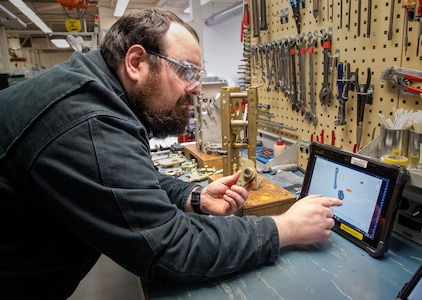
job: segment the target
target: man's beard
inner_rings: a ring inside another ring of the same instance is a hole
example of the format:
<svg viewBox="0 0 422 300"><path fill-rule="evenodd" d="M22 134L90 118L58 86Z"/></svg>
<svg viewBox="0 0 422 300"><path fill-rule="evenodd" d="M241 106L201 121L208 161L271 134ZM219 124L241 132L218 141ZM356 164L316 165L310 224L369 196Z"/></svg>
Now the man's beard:
<svg viewBox="0 0 422 300"><path fill-rule="evenodd" d="M178 99L175 107L162 108L158 110L151 109L155 101L163 101L162 95L160 91L161 83L161 77L155 72L151 72L148 76L146 83L141 86L136 87L134 91L128 93L128 102L132 109L139 119L147 123L152 132L154 137L159 138L164 138L168 136L182 134L186 129L191 115L189 106L193 104L193 96L187 95Z"/></svg>

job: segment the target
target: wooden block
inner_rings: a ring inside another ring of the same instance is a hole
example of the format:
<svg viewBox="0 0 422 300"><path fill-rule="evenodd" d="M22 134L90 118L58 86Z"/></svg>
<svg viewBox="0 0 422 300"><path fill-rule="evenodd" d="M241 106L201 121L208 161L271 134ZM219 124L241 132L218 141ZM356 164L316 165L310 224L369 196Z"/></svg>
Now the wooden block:
<svg viewBox="0 0 422 300"><path fill-rule="evenodd" d="M248 199L242 209L235 213L240 216L247 215L263 216L270 215L278 215L283 213L289 209L296 201L296 196L268 179L264 177L258 189L250 191ZM223 176L219 174L217 175L211 175L209 178L209 182L215 181Z"/></svg>
<svg viewBox="0 0 422 300"><path fill-rule="evenodd" d="M209 168L215 168L215 170L221 170L223 167L223 161L221 156L209 154L201 151L196 148L196 144L191 144L193 145L186 145L184 149L184 154L188 160L195 159L197 160L198 166L200 168L208 167Z"/></svg>

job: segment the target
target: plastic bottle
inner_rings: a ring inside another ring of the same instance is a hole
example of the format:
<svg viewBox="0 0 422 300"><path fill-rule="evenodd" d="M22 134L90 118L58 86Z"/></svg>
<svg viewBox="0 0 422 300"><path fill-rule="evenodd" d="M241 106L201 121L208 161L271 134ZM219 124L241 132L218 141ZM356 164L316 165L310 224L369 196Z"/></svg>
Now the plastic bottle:
<svg viewBox="0 0 422 300"><path fill-rule="evenodd" d="M273 150L274 154L274 158L278 156L286 150L286 146L283 142L282 140L277 140L274 146Z"/></svg>

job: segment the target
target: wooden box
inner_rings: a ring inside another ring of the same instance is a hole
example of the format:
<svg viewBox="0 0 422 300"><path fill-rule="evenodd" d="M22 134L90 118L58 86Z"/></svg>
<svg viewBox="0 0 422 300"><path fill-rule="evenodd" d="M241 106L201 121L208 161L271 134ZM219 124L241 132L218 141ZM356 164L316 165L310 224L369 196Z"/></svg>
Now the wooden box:
<svg viewBox="0 0 422 300"><path fill-rule="evenodd" d="M296 201L296 196L268 179L259 175L262 179L262 182L257 190L253 190L249 192L249 196L243 208L236 212L236 215L240 216L249 215L261 216L274 215L278 215L283 213L289 209ZM222 176L221 174L217 175L213 175L208 178L210 182L216 180Z"/></svg>
<svg viewBox="0 0 422 300"><path fill-rule="evenodd" d="M203 167L213 168L216 170L221 170L223 167L223 160L221 156L217 155L208 154L201 151L196 148L196 144L192 144L190 145L186 145L184 149L184 154L186 158L190 160L192 159L196 159L199 168L205 168Z"/></svg>

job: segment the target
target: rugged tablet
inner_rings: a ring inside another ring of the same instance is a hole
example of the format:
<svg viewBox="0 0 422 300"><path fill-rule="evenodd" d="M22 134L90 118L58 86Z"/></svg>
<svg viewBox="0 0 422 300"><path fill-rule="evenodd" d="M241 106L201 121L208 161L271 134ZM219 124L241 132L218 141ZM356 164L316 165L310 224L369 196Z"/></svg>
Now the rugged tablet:
<svg viewBox="0 0 422 300"><path fill-rule="evenodd" d="M333 207L335 224L333 230L364 249L373 257L381 257L388 249L388 244L398 206L404 186L408 180L409 176L407 171L403 166L386 164L376 159L353 153L331 146L315 142L311 144L309 158L300 197L301 198L309 194L321 194L325 196L338 198L344 201L342 207Z"/></svg>

